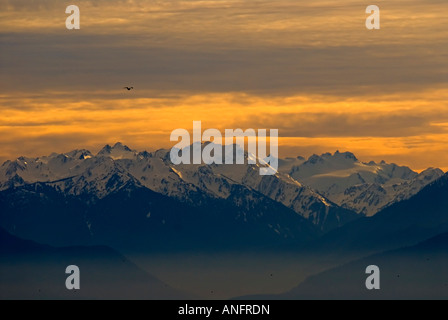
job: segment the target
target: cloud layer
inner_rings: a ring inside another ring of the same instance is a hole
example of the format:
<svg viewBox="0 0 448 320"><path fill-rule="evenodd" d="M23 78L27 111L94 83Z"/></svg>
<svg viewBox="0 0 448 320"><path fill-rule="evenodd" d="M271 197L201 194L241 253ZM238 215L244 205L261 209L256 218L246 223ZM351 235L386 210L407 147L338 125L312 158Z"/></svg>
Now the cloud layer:
<svg viewBox="0 0 448 320"><path fill-rule="evenodd" d="M194 1L123 1L75 1L81 11L81 31L65 30L65 3L55 0L13 1L0 0L0 107L2 111L0 122L1 160L25 154L32 155L74 147L98 148L104 143L120 140L140 148L170 147L169 133L176 128L190 127L193 120L202 120L207 127L280 128L280 150L283 155L349 149L367 160L383 157L422 169L428 166L438 166L448 169L447 134L448 30L445 24L448 2L435 0L375 1L381 9L381 31L367 31L364 26L366 4L360 0L330 1L320 0L311 2L292 0L264 1ZM136 89L130 93L120 90L124 85L133 85Z"/></svg>

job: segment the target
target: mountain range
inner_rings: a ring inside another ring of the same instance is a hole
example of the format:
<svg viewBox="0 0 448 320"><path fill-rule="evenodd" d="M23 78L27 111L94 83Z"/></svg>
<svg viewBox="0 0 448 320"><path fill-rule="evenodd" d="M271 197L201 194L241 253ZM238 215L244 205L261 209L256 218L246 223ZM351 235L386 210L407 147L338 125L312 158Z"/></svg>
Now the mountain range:
<svg viewBox="0 0 448 320"><path fill-rule="evenodd" d="M322 299L329 300L372 300L395 299L444 300L448 299L448 276L446 272L448 268L448 233L443 233L415 245L372 255L332 268L309 277L301 283L285 293L273 295L257 295L240 297L239 299L268 300L276 299L285 300ZM378 266L380 271L379 276L380 290L367 290L365 286L367 275L365 271L366 267L372 265Z"/></svg>
<svg viewBox="0 0 448 320"><path fill-rule="evenodd" d="M279 172L271 176L260 176L258 165L248 164L246 158L255 156L244 152L246 163L242 165L172 165L168 149L151 152L139 152L117 142L114 146L107 145L95 155L85 149L35 158L21 157L13 161L6 161L0 168L0 225L16 235L55 245L86 244L108 244L120 248L150 248L156 250L197 248L270 247L285 244L298 244L315 239L350 222L372 215L375 211L411 197L444 173L438 169L429 169L419 174L405 167L384 163L361 163L352 153L313 155L307 161L303 157L279 159ZM244 150L235 145L234 155Z"/></svg>
<svg viewBox="0 0 448 320"><path fill-rule="evenodd" d="M313 155L307 159L301 157L284 159L280 160L280 171L310 187L340 206L368 216L371 216L394 203L407 199L419 192L422 188L441 177L445 173L437 168L430 168L418 173L405 166L400 166L382 161L378 163L372 162L364 163L358 160L355 155L349 152L341 153L337 150L334 154L326 153L319 156Z"/></svg>
<svg viewBox="0 0 448 320"><path fill-rule="evenodd" d="M262 253L272 252L310 259L309 265L321 270L331 267L327 273L317 274L278 298L305 298L304 291L315 292L313 298L332 297L324 294L328 274L347 296L371 297L350 287L337 282L339 272L357 272L366 261L362 257L373 257L370 262L379 261L387 267L388 260L396 267L400 262L420 265L421 255L413 255L411 260L404 252L440 250L448 252L444 236L448 231L448 173L444 174L440 169L430 168L419 173L405 167L387 163L361 162L350 152L280 159L278 173L270 176L260 176L258 164L248 164L247 159L255 156L234 145L234 155L244 152L245 165L172 165L169 150L139 152L117 142L114 146L106 145L96 155L85 149L35 158L23 157L3 163L0 169L0 229L0 259L2 292L11 292L4 298L19 297L40 298L55 297L74 298L48 274L75 260L82 263L101 283L112 279L114 274L135 274L135 278L122 279L123 288L130 286L138 297L158 298L157 294L138 286L137 282L151 284L168 297L186 297L135 265L115 250L131 255L178 254L243 252ZM84 298L106 295L98 283ZM103 277L98 275L98 269L110 265L112 271ZM51 278L44 295L41 282L32 279ZM433 255L429 258L440 266L447 261ZM421 280L416 288L417 295L426 292ZM121 292L110 289L109 297L122 297ZM436 298L444 295L444 288L437 287ZM25 294L21 290L30 283L33 289ZM410 275L416 270L408 268L401 273ZM428 271L432 264L427 263L420 269ZM429 280L436 287L435 277ZM20 280L23 273L30 275ZM417 274L420 279L424 279L421 272ZM311 284L316 290L307 289ZM405 296L403 289L399 296Z"/></svg>
<svg viewBox="0 0 448 320"><path fill-rule="evenodd" d="M184 293L177 291L140 268L112 248L101 246L91 247L75 246L58 248L15 237L0 227L0 299L90 299L188 299L193 297ZM80 268L81 290L67 290L64 285L67 276L64 271L68 265L76 265Z"/></svg>
<svg viewBox="0 0 448 320"><path fill-rule="evenodd" d="M335 253L351 252L364 254L414 245L431 237L448 231L448 173L424 188L410 199L398 202L386 208L372 217L364 217L353 222L347 224L322 236L308 249L313 250L324 250Z"/></svg>

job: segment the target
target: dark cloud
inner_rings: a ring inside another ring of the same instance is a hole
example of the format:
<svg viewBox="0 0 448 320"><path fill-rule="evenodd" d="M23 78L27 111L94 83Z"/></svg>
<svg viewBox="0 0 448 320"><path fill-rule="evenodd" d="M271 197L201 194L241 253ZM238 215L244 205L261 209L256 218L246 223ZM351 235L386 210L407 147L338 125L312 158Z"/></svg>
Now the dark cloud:
<svg viewBox="0 0 448 320"><path fill-rule="evenodd" d="M5 90L10 91L38 92L44 90L103 91L114 90L130 83L140 90L197 92L244 92L260 95L290 95L308 93L340 95L353 95L415 90L446 85L448 80L448 69L442 67L446 65L446 58L442 53L445 44L434 44L430 52L425 48L408 45L375 45L370 47L284 48L261 48L229 49L218 52L205 48L187 49L175 48L143 47L128 45L119 47L120 39L112 36L89 35L75 36L43 35L27 36L11 34L0 34L1 81ZM378 56L378 52L395 52L393 57Z"/></svg>
<svg viewBox="0 0 448 320"><path fill-rule="evenodd" d="M27 19L33 22L33 27L22 26L0 33L0 80L5 90L19 92L60 91L85 92L102 90L109 94L112 89L131 83L141 91L168 92L178 91L194 93L219 92L245 92L258 95L288 95L317 93L344 96L381 94L391 92L406 92L446 86L448 79L447 53L448 43L445 25L440 22L441 11L448 6L446 1L426 1L424 5L418 0L394 3L379 1L378 5L382 8L384 29L369 33L363 25L365 5L356 0L348 0L336 4L321 0L313 2L290 0L248 2L244 1L137 1L123 0L77 1L82 10L82 28L75 32L67 32L64 27L65 14L61 9L65 4L55 0L13 1L0 0L0 4L6 11L5 21L16 21ZM40 30L39 23L45 26Z"/></svg>

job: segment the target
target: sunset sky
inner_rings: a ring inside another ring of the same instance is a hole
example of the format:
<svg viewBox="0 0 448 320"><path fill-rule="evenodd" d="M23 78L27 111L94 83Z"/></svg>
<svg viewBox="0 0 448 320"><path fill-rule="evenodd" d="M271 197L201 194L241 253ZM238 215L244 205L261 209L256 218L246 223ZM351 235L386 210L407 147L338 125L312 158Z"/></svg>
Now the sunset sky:
<svg viewBox="0 0 448 320"><path fill-rule="evenodd" d="M82 148L97 152L102 146L120 141L138 150L152 150L171 147L170 132L178 128L192 129L192 120L202 120L203 128L279 129L280 157L339 151L353 151L361 161L383 160L409 166L416 170L432 167L448 168L448 0L343 0L339 1L269 0L250 1L142 0L72 0L0 0L0 162L23 155L36 156ZM365 27L365 9L372 3L381 8L381 30L368 31ZM79 5L81 13L81 30L67 30L65 7L71 4ZM136 87L132 92L121 88L128 85Z"/></svg>

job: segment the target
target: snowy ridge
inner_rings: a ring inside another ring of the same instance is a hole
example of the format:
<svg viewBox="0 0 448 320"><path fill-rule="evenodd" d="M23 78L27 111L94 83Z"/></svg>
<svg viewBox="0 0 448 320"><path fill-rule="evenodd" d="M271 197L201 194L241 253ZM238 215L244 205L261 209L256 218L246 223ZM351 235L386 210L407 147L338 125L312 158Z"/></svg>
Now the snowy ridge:
<svg viewBox="0 0 448 320"><path fill-rule="evenodd" d="M188 202L194 202L200 197L235 199L234 191L242 187L251 192L259 193L280 203L325 229L336 227L333 221L345 222L347 213L329 200L286 174L280 173L270 176L260 176L259 167L265 165L263 160L258 159L257 164L248 164L247 158L255 159L255 155L250 154L235 145L234 155L243 154L246 163L242 165L184 165L174 165L170 160L170 150L160 150L153 152L137 152L117 142L113 147L107 145L95 155L86 150L76 150L62 154L53 153L49 156L36 158L19 158L14 161L7 161L0 168L0 190L41 182L49 184L57 190L72 195L91 195L100 199L115 191L132 186L144 187L167 196Z"/></svg>
<svg viewBox="0 0 448 320"><path fill-rule="evenodd" d="M355 211L363 215L372 215L381 209L395 202L407 199L443 174L442 170L430 168L419 174L408 168L382 162L378 164L374 162L362 163L352 153L327 153L320 156L314 155L307 159L301 157L295 158L279 159L279 172L271 176L261 176L258 169L266 163L258 158L257 164L248 164L248 159L256 159L255 155L246 152L234 144L234 158L239 154L244 154L245 165L222 165L188 164L174 165L170 160L170 150L163 149L153 152L138 152L118 142L114 146L107 145L95 155L87 150L76 150L66 153L34 158L21 157L13 161L6 161L0 168L0 191L11 188L39 182L51 184L56 190L72 195L90 195L100 199L115 191L130 187L145 187L155 192L187 202L193 203L200 197L223 199L233 198L232 192L241 187L261 194L291 209L308 220L326 230L339 226L352 219Z"/></svg>
<svg viewBox="0 0 448 320"><path fill-rule="evenodd" d="M425 186L443 175L443 171L435 168L430 168L418 174L407 167L394 164L389 164L383 161L379 163L372 162L366 163L361 162L350 152L341 153L337 150L334 154L326 153L319 156L314 154L308 159L300 158L294 159L293 164L287 163L280 163L280 171L291 175L294 179L298 180L314 189L338 205L370 216L393 203L407 199L419 192Z"/></svg>

